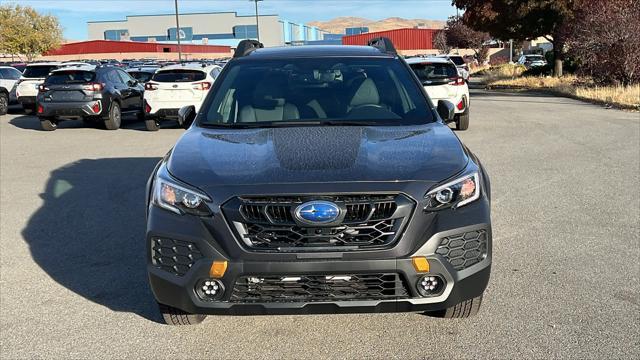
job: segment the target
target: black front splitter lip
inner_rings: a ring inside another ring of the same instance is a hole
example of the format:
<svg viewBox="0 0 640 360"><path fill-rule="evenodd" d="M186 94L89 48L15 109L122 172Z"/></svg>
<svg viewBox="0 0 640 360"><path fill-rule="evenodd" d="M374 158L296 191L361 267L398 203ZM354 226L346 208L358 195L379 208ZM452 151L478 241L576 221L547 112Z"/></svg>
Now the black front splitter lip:
<svg viewBox="0 0 640 360"><path fill-rule="evenodd" d="M488 284L491 267L490 265L469 276L456 282L450 294L444 301L435 303L424 303L426 298L419 298L384 300L373 300L328 302L286 303L282 302L276 303L243 303L219 302L205 303L201 306L185 297L178 296L172 299L174 303L169 305L179 308L194 314L221 315L290 315L323 314L374 313L418 312L442 310L455 305L463 301L482 295ZM177 284L168 282L156 274L149 272L149 280L153 289L160 290L165 294L180 294L184 292L184 288Z"/></svg>

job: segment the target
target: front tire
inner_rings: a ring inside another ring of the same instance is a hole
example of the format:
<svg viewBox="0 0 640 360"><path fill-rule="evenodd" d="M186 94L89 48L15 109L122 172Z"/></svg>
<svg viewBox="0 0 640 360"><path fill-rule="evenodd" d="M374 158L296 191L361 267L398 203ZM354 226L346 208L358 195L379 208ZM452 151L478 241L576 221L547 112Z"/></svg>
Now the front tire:
<svg viewBox="0 0 640 360"><path fill-rule="evenodd" d="M54 118L46 117L47 118L43 117L44 118L40 118L40 122L42 130L47 131L53 131L57 129L57 122Z"/></svg>
<svg viewBox="0 0 640 360"><path fill-rule="evenodd" d="M0 93L0 115L4 115L8 113L9 99L8 94L4 93Z"/></svg>
<svg viewBox="0 0 640 360"><path fill-rule="evenodd" d="M120 128L121 124L121 111L120 106L117 102L113 101L111 104L111 106L108 119L104 122L107 130L116 130Z"/></svg>
<svg viewBox="0 0 640 360"><path fill-rule="evenodd" d="M164 320L166 324L174 326L192 325L196 325L202 323L206 317L206 315L198 314L193 314L187 313L179 309L166 305L158 303L159 310L162 315Z"/></svg>
<svg viewBox="0 0 640 360"><path fill-rule="evenodd" d="M469 113L470 111L468 107L467 108L464 113L456 115L455 124L456 122L456 130L463 131L468 129L469 127Z"/></svg>
<svg viewBox="0 0 640 360"><path fill-rule="evenodd" d="M481 296L475 298L464 301L455 305L444 310L437 311L433 312L426 312L425 315L433 317L454 319L452 318L466 318L474 316L478 313L482 303L483 295L479 295Z"/></svg>

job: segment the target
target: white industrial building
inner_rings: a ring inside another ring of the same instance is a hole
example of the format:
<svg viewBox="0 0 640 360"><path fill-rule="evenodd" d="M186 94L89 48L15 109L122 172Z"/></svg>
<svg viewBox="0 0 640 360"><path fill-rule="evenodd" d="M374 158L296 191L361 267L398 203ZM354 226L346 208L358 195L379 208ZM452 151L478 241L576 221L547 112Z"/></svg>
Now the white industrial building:
<svg viewBox="0 0 640 360"><path fill-rule="evenodd" d="M199 44L210 44L236 46L238 42L244 39L254 39L258 37L255 15L239 15L235 12L215 12L213 13L187 13L179 15L180 27L180 42ZM135 15L127 16L125 20L107 21L94 21L88 22L88 34L89 40L125 40L149 42L177 42L175 13L161 15ZM277 15L259 15L260 41L267 46L280 46L293 43L323 40L325 32L315 27L282 19Z"/></svg>

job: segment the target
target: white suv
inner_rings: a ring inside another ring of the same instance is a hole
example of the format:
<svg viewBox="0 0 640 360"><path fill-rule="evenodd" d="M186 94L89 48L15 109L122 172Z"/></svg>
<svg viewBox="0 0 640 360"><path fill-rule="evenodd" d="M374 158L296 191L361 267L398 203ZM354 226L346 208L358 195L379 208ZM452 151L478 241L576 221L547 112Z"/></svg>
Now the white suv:
<svg viewBox="0 0 640 360"><path fill-rule="evenodd" d="M469 126L469 111L470 101L468 85L453 62L446 58L440 57L430 57L428 58L410 58L406 60L423 85L432 102L433 106L436 107L439 100L446 100L454 104L456 113L455 120L457 130L466 130Z"/></svg>
<svg viewBox="0 0 640 360"><path fill-rule="evenodd" d="M145 85L144 101L146 128L151 131L158 131L161 119L177 119L178 111L182 106L194 105L197 113L200 107L213 83L220 73L222 67L215 65L187 64L168 66L157 70L152 77Z"/></svg>
<svg viewBox="0 0 640 360"><path fill-rule="evenodd" d="M16 90L16 95L18 101L26 112L34 112L36 105L36 97L38 93L39 84L42 84L50 72L60 66L60 62L47 62L45 63L35 63L27 65L18 83Z"/></svg>
<svg viewBox="0 0 640 360"><path fill-rule="evenodd" d="M6 66L0 66L0 115L5 115L8 111L8 107L11 102L15 101L15 88L18 81L21 75L20 71L12 67Z"/></svg>
<svg viewBox="0 0 640 360"><path fill-rule="evenodd" d="M462 56L458 55L437 55L437 57L440 57L448 59L454 63L463 79L468 83L470 75L470 70L468 65Z"/></svg>

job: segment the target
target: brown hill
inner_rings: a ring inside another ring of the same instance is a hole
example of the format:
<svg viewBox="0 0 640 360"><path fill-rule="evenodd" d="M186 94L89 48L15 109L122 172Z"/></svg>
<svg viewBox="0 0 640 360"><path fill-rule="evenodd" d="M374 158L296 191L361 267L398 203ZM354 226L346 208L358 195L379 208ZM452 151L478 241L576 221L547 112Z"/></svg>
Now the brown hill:
<svg viewBox="0 0 640 360"><path fill-rule="evenodd" d="M381 20L373 20L357 17L339 17L325 22L319 21L307 23L310 26L315 26L331 33L344 33L346 28L353 27L369 27L370 32L389 30L401 28L413 28L418 26L420 27L438 29L443 28L446 22L442 20L408 19L393 17Z"/></svg>

